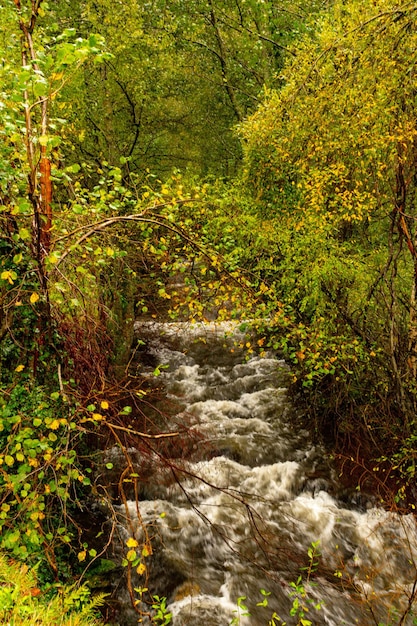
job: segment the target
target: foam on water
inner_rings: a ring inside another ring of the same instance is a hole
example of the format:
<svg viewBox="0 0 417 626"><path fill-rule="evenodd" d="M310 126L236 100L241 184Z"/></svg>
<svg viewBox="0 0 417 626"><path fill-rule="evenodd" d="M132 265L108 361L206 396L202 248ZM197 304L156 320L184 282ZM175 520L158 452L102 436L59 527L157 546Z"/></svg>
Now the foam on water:
<svg viewBox="0 0 417 626"><path fill-rule="evenodd" d="M290 582L295 580L308 562L307 551L312 541L320 540L322 569L314 587L309 587L308 596L325 603L319 611L312 609L309 617L315 626L322 624L333 626L374 623L369 610L370 605L377 619L386 624L393 605L404 606L404 590L410 589L416 576L417 543L415 523L412 517L401 517L376 509L361 510L346 506L337 496L337 485L323 450L312 445L305 430L296 430L290 417L292 410L285 385L288 375L285 364L272 356L246 358L235 346L242 338L233 336L233 324L137 324L137 331L158 363L169 366L160 376L170 396L179 399L181 406L177 419L184 419L210 442L215 453L213 457L199 462L184 462L181 483L162 484L156 472L153 487L154 499L139 502L141 520L136 517L136 503L128 503L130 517L137 520L137 535L146 524L155 540L154 577L151 581L159 595L165 595L172 579L181 581L168 595L175 625L227 626L236 614L237 597L247 595L252 616L241 620L241 625L265 626L275 610L289 625L298 623L289 613L292 603ZM271 591L268 608L257 607L260 587ZM345 585L336 585L342 577Z"/></svg>

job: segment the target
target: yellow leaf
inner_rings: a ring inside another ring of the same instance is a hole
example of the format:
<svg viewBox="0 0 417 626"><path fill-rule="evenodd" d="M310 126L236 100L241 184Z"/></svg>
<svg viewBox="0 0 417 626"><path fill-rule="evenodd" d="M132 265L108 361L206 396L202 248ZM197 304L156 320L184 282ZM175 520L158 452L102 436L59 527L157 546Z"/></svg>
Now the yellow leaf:
<svg viewBox="0 0 417 626"><path fill-rule="evenodd" d="M142 563L141 562L138 566L136 572L137 570L138 575L143 575L146 571L146 566Z"/></svg>
<svg viewBox="0 0 417 626"><path fill-rule="evenodd" d="M13 284L14 281L14 277L11 271L6 271L8 270L4 271L0 274L1 279L6 280L11 284Z"/></svg>
<svg viewBox="0 0 417 626"><path fill-rule="evenodd" d="M25 366L21 364L19 364L15 369L16 372L20 372L24 370Z"/></svg>
<svg viewBox="0 0 417 626"><path fill-rule="evenodd" d="M142 556L146 558L147 557L152 554L152 546L150 545L145 545L142 550Z"/></svg>
<svg viewBox="0 0 417 626"><path fill-rule="evenodd" d="M127 547L130 548L134 548L138 546L139 545L137 541L132 537L130 537L126 542Z"/></svg>
<svg viewBox="0 0 417 626"><path fill-rule="evenodd" d="M109 403L106 401L102 401L100 405L102 409L106 410L107 409L109 408Z"/></svg>
<svg viewBox="0 0 417 626"><path fill-rule="evenodd" d="M60 425L60 421L57 419L55 419L49 424L49 428L52 430L54 430L58 429Z"/></svg>
<svg viewBox="0 0 417 626"><path fill-rule="evenodd" d="M31 304L35 304L39 299L39 295L35 292L33 292L30 297L30 302Z"/></svg>
<svg viewBox="0 0 417 626"><path fill-rule="evenodd" d="M93 413L92 418L93 420L100 421L104 419L104 418L101 414L95 413Z"/></svg>
<svg viewBox="0 0 417 626"><path fill-rule="evenodd" d="M78 558L79 562L83 562L86 558L87 553L84 549L83 551L79 552L77 556L78 556Z"/></svg>

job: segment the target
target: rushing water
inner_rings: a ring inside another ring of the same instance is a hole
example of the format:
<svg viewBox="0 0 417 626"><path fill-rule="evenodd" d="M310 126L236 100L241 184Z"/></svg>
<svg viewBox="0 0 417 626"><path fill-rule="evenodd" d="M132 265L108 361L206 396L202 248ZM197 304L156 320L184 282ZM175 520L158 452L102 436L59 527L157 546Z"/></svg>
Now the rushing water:
<svg viewBox="0 0 417 626"><path fill-rule="evenodd" d="M167 597L174 626L225 626L238 616L236 604L238 598L245 595L251 616L240 616L241 625L266 626L274 611L289 624L297 624L297 616L289 616L294 600L291 585L309 563L308 551L311 543L319 541L321 556L309 583L304 584L306 597L300 599L308 609L305 616L315 625L413 624L410 616L403 622L392 612L395 605L402 614L416 577L416 531L413 518L391 514L375 507L357 492L348 493L340 487L323 449L312 444L307 432L297 426L287 389L288 373L286 366L273 355L248 357L236 344L243 338L221 325L161 324L151 322L137 324L137 336L145 341L152 364L168 365L158 379L164 386L168 399L178 406L171 422L174 431L179 423L187 423L193 446L186 461L175 459L164 468L156 458L150 465L150 478L138 504L142 521L138 520L136 502L128 502L129 513L139 536L144 523L152 540L154 554L150 559L150 586L153 592ZM255 606L262 601L261 588L269 592L268 607ZM137 623L127 610L120 624ZM125 510L120 506L120 520Z"/></svg>

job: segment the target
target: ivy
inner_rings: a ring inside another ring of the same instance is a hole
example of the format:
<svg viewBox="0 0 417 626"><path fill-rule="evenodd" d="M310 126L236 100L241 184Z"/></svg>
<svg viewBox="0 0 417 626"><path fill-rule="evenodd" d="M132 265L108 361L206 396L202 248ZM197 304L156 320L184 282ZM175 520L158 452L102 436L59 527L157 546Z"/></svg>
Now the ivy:
<svg viewBox="0 0 417 626"><path fill-rule="evenodd" d="M2 395L0 409L0 437L2 453L0 457L0 485L1 501L0 508L1 548L22 559L33 561L43 556L45 549L58 543L68 544L73 537L64 511L90 481L81 467L77 458L75 447L80 431L72 417L73 410L63 402L59 394L47 394L46 390L26 380L15 385L11 393ZM50 565L56 567L52 551Z"/></svg>

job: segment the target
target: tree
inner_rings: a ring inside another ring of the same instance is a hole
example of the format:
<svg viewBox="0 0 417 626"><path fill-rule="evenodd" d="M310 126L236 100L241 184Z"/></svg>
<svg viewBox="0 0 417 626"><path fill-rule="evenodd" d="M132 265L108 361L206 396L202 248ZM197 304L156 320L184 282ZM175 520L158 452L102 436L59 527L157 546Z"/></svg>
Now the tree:
<svg viewBox="0 0 417 626"><path fill-rule="evenodd" d="M186 2L154 0L144 5L130 0L122 4L98 0L78 2L82 30L98 32L104 36L114 58L98 68L86 66L83 78L79 78L76 109L73 114L73 140L85 160L106 160L113 165L120 165L119 159L129 159L124 165L124 171L143 172L147 169L162 178L178 167L200 174L212 173L229 176L235 173L241 157L241 149L233 127L256 107L264 87L279 83L279 72L294 31L302 27L308 13L316 9L313 2L303 9L292 10L292 3L232 2L228 0L207 3L196 0ZM65 10L61 19L65 23Z"/></svg>
<svg viewBox="0 0 417 626"><path fill-rule="evenodd" d="M416 42L415 5L398 5L389 0L363 3L352 0L335 3L319 22L316 30L298 42L294 58L284 68L285 85L281 91L273 91L254 115L241 127L245 143L245 179L254 196L257 212L275 228L278 252L269 262L264 258L262 272L272 280L280 297L297 311L298 322L309 325L305 337L298 332L293 356L311 380L328 381L328 372L334 372L340 378L350 371L348 395L358 404L365 386L376 403L385 398L388 411L399 416L398 429L410 434L415 410L416 360L415 288L416 274L415 224L416 136L415 114L416 100L413 50ZM343 357L344 345L358 344Z"/></svg>

